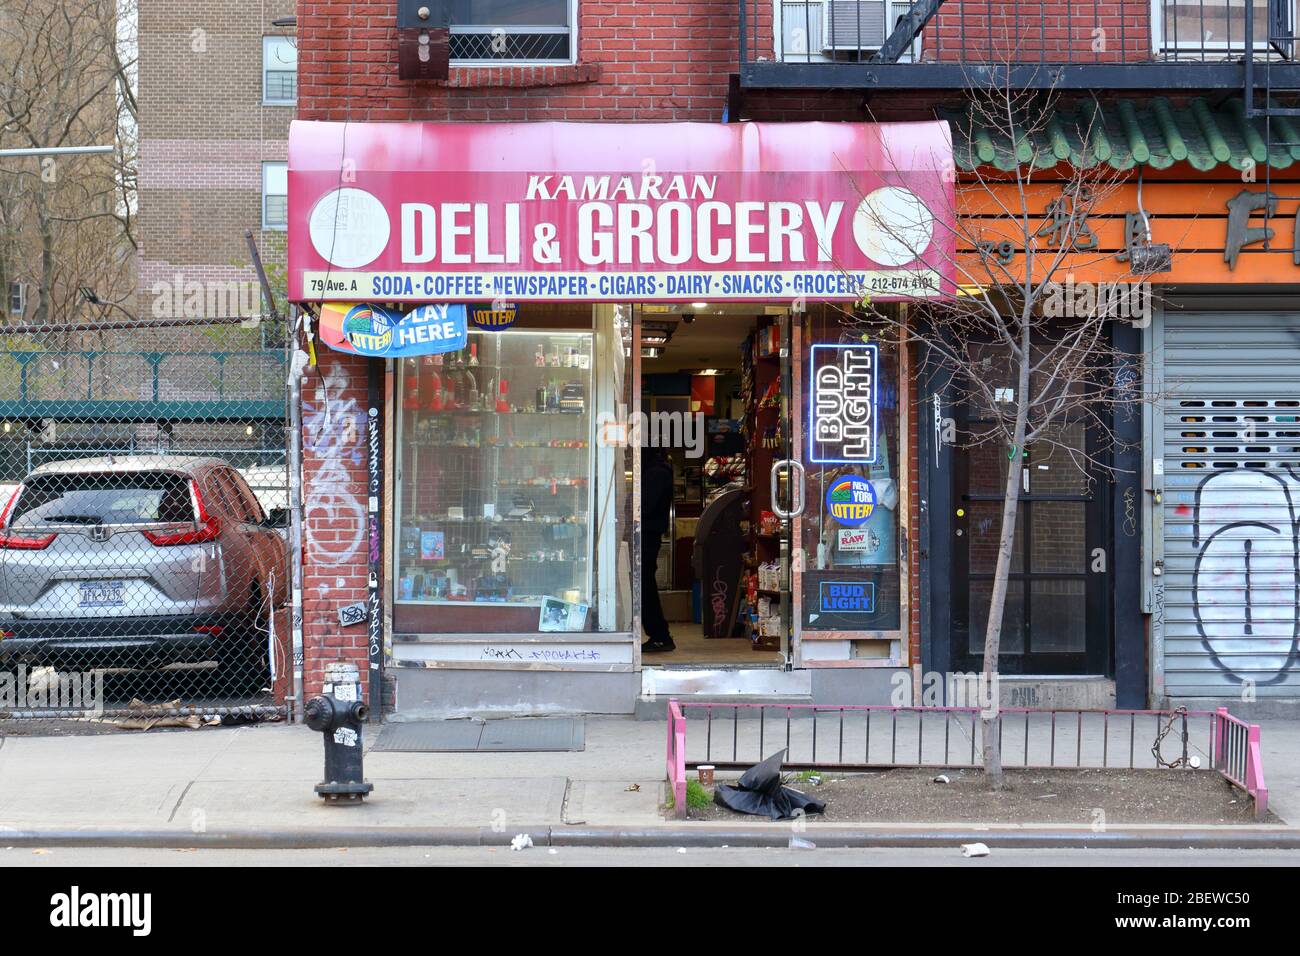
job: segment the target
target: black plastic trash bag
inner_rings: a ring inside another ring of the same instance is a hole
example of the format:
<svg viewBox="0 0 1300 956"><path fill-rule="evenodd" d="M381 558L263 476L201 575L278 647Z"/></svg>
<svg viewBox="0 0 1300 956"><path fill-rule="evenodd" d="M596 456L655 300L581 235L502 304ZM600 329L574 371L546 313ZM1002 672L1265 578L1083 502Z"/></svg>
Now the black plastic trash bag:
<svg viewBox="0 0 1300 956"><path fill-rule="evenodd" d="M769 816L773 820L790 819L802 814L823 813L826 805L798 791L781 785L781 768L786 751L782 750L747 770L735 786L721 784L716 787L714 798L716 804L741 813Z"/></svg>

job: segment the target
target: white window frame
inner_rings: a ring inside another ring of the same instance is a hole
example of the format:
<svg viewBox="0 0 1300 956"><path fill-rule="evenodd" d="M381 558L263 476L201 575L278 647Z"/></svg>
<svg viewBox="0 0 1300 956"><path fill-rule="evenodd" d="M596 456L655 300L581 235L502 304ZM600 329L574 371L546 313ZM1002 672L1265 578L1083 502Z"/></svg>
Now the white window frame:
<svg viewBox="0 0 1300 956"><path fill-rule="evenodd" d="M1167 0L1151 0L1151 22L1152 52L1156 54L1184 51L1188 52L1227 53L1234 51L1245 51L1244 35L1241 39L1234 38L1231 45L1227 39L1211 41L1185 39L1180 36L1178 44L1166 44L1164 34L1165 19L1164 10ZM1257 53L1269 53L1269 48L1266 40L1255 43L1254 48ZM1300 12L1300 3L1293 0L1292 13L1292 22L1296 25L1296 17ZM1244 5L1237 7L1237 0L1220 0L1225 8L1232 6L1244 11ZM1266 18L1267 8L1259 14ZM1202 4L1207 4L1211 0L1201 0Z"/></svg>
<svg viewBox="0 0 1300 956"><path fill-rule="evenodd" d="M540 60L507 59L473 60L451 59L450 65L457 68L520 67L553 66L573 65L578 61L579 39L579 0L569 0L569 17L570 55L567 60L550 59ZM480 33L489 33L498 28L490 26L479 26L468 28L452 26L450 30L451 34ZM500 27L510 33L547 33L558 32L547 28L512 28Z"/></svg>
<svg viewBox="0 0 1300 956"><path fill-rule="evenodd" d="M816 38L816 46L809 50L809 59L797 59L785 60L784 39L784 7L789 0L772 0L773 22L772 52L775 62L812 63L828 63L835 62L822 45L825 39L824 35ZM924 29L902 54L898 63L921 63L924 34ZM796 0L796 2L807 2L817 4L825 8L830 0ZM825 33L827 12L824 8L822 16L823 32ZM895 25L886 23L886 38L892 31ZM891 0L885 0L887 12L892 5ZM791 57L804 57L805 54L792 54ZM756 55L758 51L753 51L750 55ZM870 46L863 49L875 49Z"/></svg>
<svg viewBox="0 0 1300 956"><path fill-rule="evenodd" d="M269 231L287 231L287 161L264 161L262 165L261 207L262 229ZM269 223L267 216L267 197L284 195L286 202L286 214L284 223ZM285 193L270 193L267 186L268 172L273 167L279 167L284 170L285 182Z"/></svg>
<svg viewBox="0 0 1300 956"><path fill-rule="evenodd" d="M27 303L26 286L22 281L11 281L7 293L6 309L9 315L21 316L25 315ZM14 309L15 292L17 296L18 308Z"/></svg>
<svg viewBox="0 0 1300 956"><path fill-rule="evenodd" d="M267 35L263 37L262 54L262 104L273 106L291 106L296 105L297 78L297 52L293 37L284 35ZM295 97L291 99L279 99L270 97L268 91L267 77L269 64L268 60L272 47L286 44L295 51L293 69L295 76Z"/></svg>

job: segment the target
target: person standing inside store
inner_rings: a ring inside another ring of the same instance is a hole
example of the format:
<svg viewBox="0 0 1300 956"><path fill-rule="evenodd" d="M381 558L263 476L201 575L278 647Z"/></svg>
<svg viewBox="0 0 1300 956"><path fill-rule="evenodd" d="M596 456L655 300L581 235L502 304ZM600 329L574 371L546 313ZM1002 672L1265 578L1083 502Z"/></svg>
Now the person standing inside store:
<svg viewBox="0 0 1300 956"><path fill-rule="evenodd" d="M644 450L642 461L641 568L641 584L643 624L648 641L642 644L642 652L666 652L675 650L675 645L662 609L657 581L658 561L663 538L669 528L673 489L673 469L662 449L652 446Z"/></svg>

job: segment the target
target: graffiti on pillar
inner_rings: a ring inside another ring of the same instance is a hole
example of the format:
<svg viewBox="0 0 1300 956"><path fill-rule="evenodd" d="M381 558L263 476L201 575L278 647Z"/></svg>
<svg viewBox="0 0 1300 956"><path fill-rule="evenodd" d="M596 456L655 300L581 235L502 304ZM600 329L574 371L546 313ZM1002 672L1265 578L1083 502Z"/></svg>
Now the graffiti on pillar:
<svg viewBox="0 0 1300 956"><path fill-rule="evenodd" d="M351 563L367 535L365 502L357 490L352 467L363 462L364 420L355 399L338 400L348 383L345 373L339 368L330 368L325 374L319 391L320 401L315 404L304 399L305 448L309 455L304 484L305 501L304 526L311 561L324 566L336 567Z"/></svg>
<svg viewBox="0 0 1300 956"><path fill-rule="evenodd" d="M1234 682L1253 680L1258 686L1284 682L1300 656L1300 528L1295 505L1300 498L1300 478L1288 469L1281 475L1261 470L1239 468L1209 475L1197 485L1193 510L1193 543L1196 553L1193 575L1193 612L1201 642L1215 666Z"/></svg>
<svg viewBox="0 0 1300 956"><path fill-rule="evenodd" d="M1124 488L1123 497L1123 518L1122 531L1128 537L1135 537L1137 529L1136 489L1130 485Z"/></svg>

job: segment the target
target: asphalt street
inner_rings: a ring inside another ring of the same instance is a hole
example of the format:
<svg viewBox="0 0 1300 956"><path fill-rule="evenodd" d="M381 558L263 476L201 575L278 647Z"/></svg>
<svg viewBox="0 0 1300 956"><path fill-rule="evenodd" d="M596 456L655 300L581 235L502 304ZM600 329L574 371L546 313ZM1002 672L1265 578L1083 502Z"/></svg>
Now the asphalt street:
<svg viewBox="0 0 1300 956"><path fill-rule="evenodd" d="M129 867L382 866L508 866L512 867L653 866L778 866L801 867L889 866L948 866L969 868L1066 866L1074 867L1243 867L1300 866L1300 851L1252 850L1112 850L996 849L986 858L965 858L959 849L777 849L731 848L689 849L667 848L532 848L516 851L507 848L447 847L344 848L311 850L160 850L125 848L36 848L0 848L0 867Z"/></svg>

